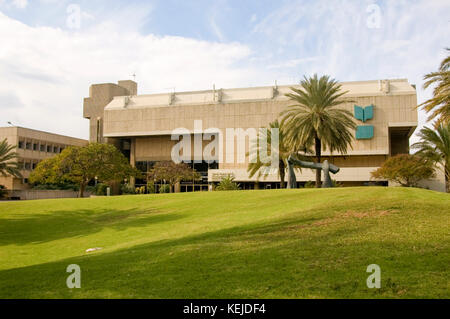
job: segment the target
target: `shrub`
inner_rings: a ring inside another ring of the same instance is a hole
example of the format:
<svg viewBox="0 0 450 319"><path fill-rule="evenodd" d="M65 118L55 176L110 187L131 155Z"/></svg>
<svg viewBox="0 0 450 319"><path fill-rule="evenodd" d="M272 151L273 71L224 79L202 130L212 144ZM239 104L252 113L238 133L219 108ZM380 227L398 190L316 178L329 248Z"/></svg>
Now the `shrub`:
<svg viewBox="0 0 450 319"><path fill-rule="evenodd" d="M435 176L434 167L432 162L424 158L415 155L405 154L401 154L390 158L384 162L383 166L371 173L373 179L386 179L397 183L405 187L412 187L417 186L418 181L429 179Z"/></svg>
<svg viewBox="0 0 450 319"><path fill-rule="evenodd" d="M304 188L315 188L316 186L315 187L315 182L311 181L309 181L305 183Z"/></svg>
<svg viewBox="0 0 450 319"><path fill-rule="evenodd" d="M170 193L170 185L168 184L164 184L162 185L161 185L159 189L159 193Z"/></svg>
<svg viewBox="0 0 450 319"><path fill-rule="evenodd" d="M121 185L121 193L124 194L136 194L135 188L132 186L128 184L125 184Z"/></svg>
<svg viewBox="0 0 450 319"><path fill-rule="evenodd" d="M153 182L148 182L147 185L147 190L149 194L154 194L156 191L155 186Z"/></svg>
<svg viewBox="0 0 450 319"><path fill-rule="evenodd" d="M336 180L332 179L332 183L333 187L343 187L343 183Z"/></svg>
<svg viewBox="0 0 450 319"><path fill-rule="evenodd" d="M216 191L225 191L236 190L240 190L240 187L238 183L234 182L234 177L229 176L227 177L222 178L221 182L215 188Z"/></svg>
<svg viewBox="0 0 450 319"><path fill-rule="evenodd" d="M107 190L108 186L107 184L99 183L95 186L95 195L100 196L106 196L107 194Z"/></svg>

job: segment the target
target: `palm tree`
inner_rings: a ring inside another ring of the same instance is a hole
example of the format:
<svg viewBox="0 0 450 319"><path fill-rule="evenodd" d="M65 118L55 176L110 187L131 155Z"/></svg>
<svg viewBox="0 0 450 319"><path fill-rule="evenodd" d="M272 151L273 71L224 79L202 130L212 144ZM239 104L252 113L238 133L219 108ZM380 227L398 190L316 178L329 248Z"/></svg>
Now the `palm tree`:
<svg viewBox="0 0 450 319"><path fill-rule="evenodd" d="M443 60L438 71L427 74L424 78L426 81L423 86L425 90L432 85L436 85L433 91L433 98L430 99L421 104L424 110L428 112L432 112L428 120L430 121L437 118L436 127L438 127L440 123L446 123L450 121L450 55ZM445 49L450 52L450 48Z"/></svg>
<svg viewBox="0 0 450 319"><path fill-rule="evenodd" d="M341 91L341 85L335 80L327 76L319 77L315 74L313 77L309 78L304 77L300 84L300 88L290 88L294 93L285 94L296 104L290 106L280 114L282 117L282 124L285 128L287 141L294 149L308 149L314 144L316 162L321 163L321 154L322 146L326 151L327 147L331 152L337 151L342 154L346 154L347 150L353 139L352 130L356 128L351 111L337 108L337 106L354 101L342 99L347 92ZM316 187L320 187L321 183L321 171L316 169Z"/></svg>
<svg viewBox="0 0 450 319"><path fill-rule="evenodd" d="M15 161L18 157L18 154L14 150L16 146L9 145L5 138L0 144L0 174L4 177L11 175L16 177L21 178L22 176L19 169L19 164Z"/></svg>
<svg viewBox="0 0 450 319"><path fill-rule="evenodd" d="M418 135L422 140L413 144L412 148L418 150L416 154L429 159L435 163L440 164L444 167L446 188L447 192L450 192L450 187L449 183L450 179L450 123L445 124L441 123L440 124L435 131L427 127L423 128Z"/></svg>
<svg viewBox="0 0 450 319"><path fill-rule="evenodd" d="M285 180L285 176L287 164L287 160L289 156L292 152L289 146L285 137L285 133L278 120L277 120L269 124L269 127L265 130L260 131L260 140L265 138L266 142L268 151L271 149L272 141L272 133L271 129L278 129L279 135L279 143L278 156L279 160L278 167L278 174L280 178L281 184L281 188L286 188ZM262 162L260 156L257 156L255 163L249 163L247 171L248 171L250 177L252 177L258 172L258 178L262 176L267 176L270 172L271 162L265 163ZM262 148L258 141L253 141L251 150L247 155L248 157L249 153L255 154L262 154Z"/></svg>

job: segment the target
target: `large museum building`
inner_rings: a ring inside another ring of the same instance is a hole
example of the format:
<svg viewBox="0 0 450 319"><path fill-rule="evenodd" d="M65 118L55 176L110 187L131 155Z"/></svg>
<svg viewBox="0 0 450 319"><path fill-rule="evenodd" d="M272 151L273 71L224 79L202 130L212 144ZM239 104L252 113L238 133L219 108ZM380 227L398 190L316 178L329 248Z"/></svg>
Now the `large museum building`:
<svg viewBox="0 0 450 319"><path fill-rule="evenodd" d="M192 132L193 148L195 136L204 134L209 129L225 132L232 127L237 134L225 137L226 142L220 144L219 152L225 160L213 163L195 158L192 151L193 160L189 165L202 175L202 180L184 182L176 189L180 191L208 190L208 186L218 182L225 176L231 176L245 189L280 188L280 181L276 171L267 175L250 177L247 171L248 157L243 162L238 153L239 140L245 140L245 152L249 150L250 136L239 136L251 129L266 127L279 117L280 112L293 103L284 95L295 85L240 88L138 95L136 82L128 80L116 84L108 83L91 85L89 97L84 100L83 116L90 120L90 141L113 143L129 158L131 163L144 172L149 171L157 161L170 161L173 148L179 141L172 139L173 131L182 128ZM388 185L388 181L373 181L370 173L379 167L390 156L409 152L409 140L418 125L417 96L415 86L404 79L350 82L342 82L342 89L348 92L344 97L354 102L339 106L352 112L357 126L353 143L345 155L323 152L324 158L342 169L332 177L346 186L360 186L378 184ZM296 174L298 183L302 184L315 180L315 173L309 169L304 169ZM425 187L437 190L444 188L443 176L439 172L436 179L428 182ZM209 143L207 138L200 138L203 149ZM236 140L233 149L228 147L230 138ZM136 180L136 186L146 182L140 180Z"/></svg>

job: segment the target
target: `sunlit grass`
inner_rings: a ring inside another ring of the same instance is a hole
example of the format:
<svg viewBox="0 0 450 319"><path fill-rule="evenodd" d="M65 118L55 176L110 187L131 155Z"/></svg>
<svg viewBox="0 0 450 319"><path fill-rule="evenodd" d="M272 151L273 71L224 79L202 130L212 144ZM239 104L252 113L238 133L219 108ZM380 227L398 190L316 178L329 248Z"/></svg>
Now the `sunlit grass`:
<svg viewBox="0 0 450 319"><path fill-rule="evenodd" d="M0 298L341 298L448 298L450 281L450 195L425 190L400 188L337 188L325 190L319 189L193 193L84 199L71 199L0 203ZM70 264L79 264L82 272L82 289L66 288L66 267ZM382 275L382 289L368 289L366 284L368 264L380 264ZM86 254L86 248L101 247L99 251Z"/></svg>

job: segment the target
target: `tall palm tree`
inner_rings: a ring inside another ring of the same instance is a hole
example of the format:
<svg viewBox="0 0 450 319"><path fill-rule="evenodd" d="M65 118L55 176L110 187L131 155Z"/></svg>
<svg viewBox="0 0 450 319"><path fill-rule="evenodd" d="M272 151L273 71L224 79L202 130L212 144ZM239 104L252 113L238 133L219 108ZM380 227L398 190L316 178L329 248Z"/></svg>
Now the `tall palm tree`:
<svg viewBox="0 0 450 319"><path fill-rule="evenodd" d="M312 77L308 78L304 77L300 84L300 88L290 88L294 92L285 95L296 104L290 106L280 114L282 117L282 124L285 128L287 140L294 149L308 149L314 145L316 162L320 164L322 147L325 151L327 148L332 152L337 151L342 154L346 154L348 149L353 139L353 135L352 131L356 126L353 119L353 115L350 111L338 108L337 107L345 103L354 102L342 98L347 92L341 91L341 85L335 80L327 76L319 77L316 74ZM321 183L321 171L316 169L316 187L320 187Z"/></svg>
<svg viewBox="0 0 450 319"><path fill-rule="evenodd" d="M433 98L430 99L421 104L424 110L428 112L432 112L428 120L430 121L437 118L436 127L438 127L440 123L446 123L450 121L450 55L442 61L442 62L438 71L427 74L424 78L426 81L423 86L425 90L432 85L436 85L433 91ZM450 52L450 48L445 49Z"/></svg>
<svg viewBox="0 0 450 319"><path fill-rule="evenodd" d="M9 145L5 138L0 144L0 174L4 177L10 175L21 178L22 176L19 169L19 165L16 160L17 160L18 156L14 150L16 146Z"/></svg>
<svg viewBox="0 0 450 319"><path fill-rule="evenodd" d="M279 142L278 156L279 160L278 167L278 174L280 178L281 184L281 188L286 188L285 178L288 156L292 154L292 150L287 142L283 128L280 124L278 120L270 123L268 129L260 132L260 139L265 139L266 141L268 153L271 149L272 141L272 133L271 129L278 129L279 135ZM262 176L267 176L270 172L271 163L262 163L260 156L257 156L255 163L249 163L247 171L251 177L258 173L258 178ZM254 141L250 150L250 153L255 154L261 154L262 148L258 141ZM249 154L247 152L247 157Z"/></svg>
<svg viewBox="0 0 450 319"><path fill-rule="evenodd" d="M445 124L441 123L435 131L427 127L423 128L418 135L422 140L413 144L412 148L418 150L416 154L427 158L437 164L441 164L444 168L447 193L450 191L450 143L450 123Z"/></svg>

